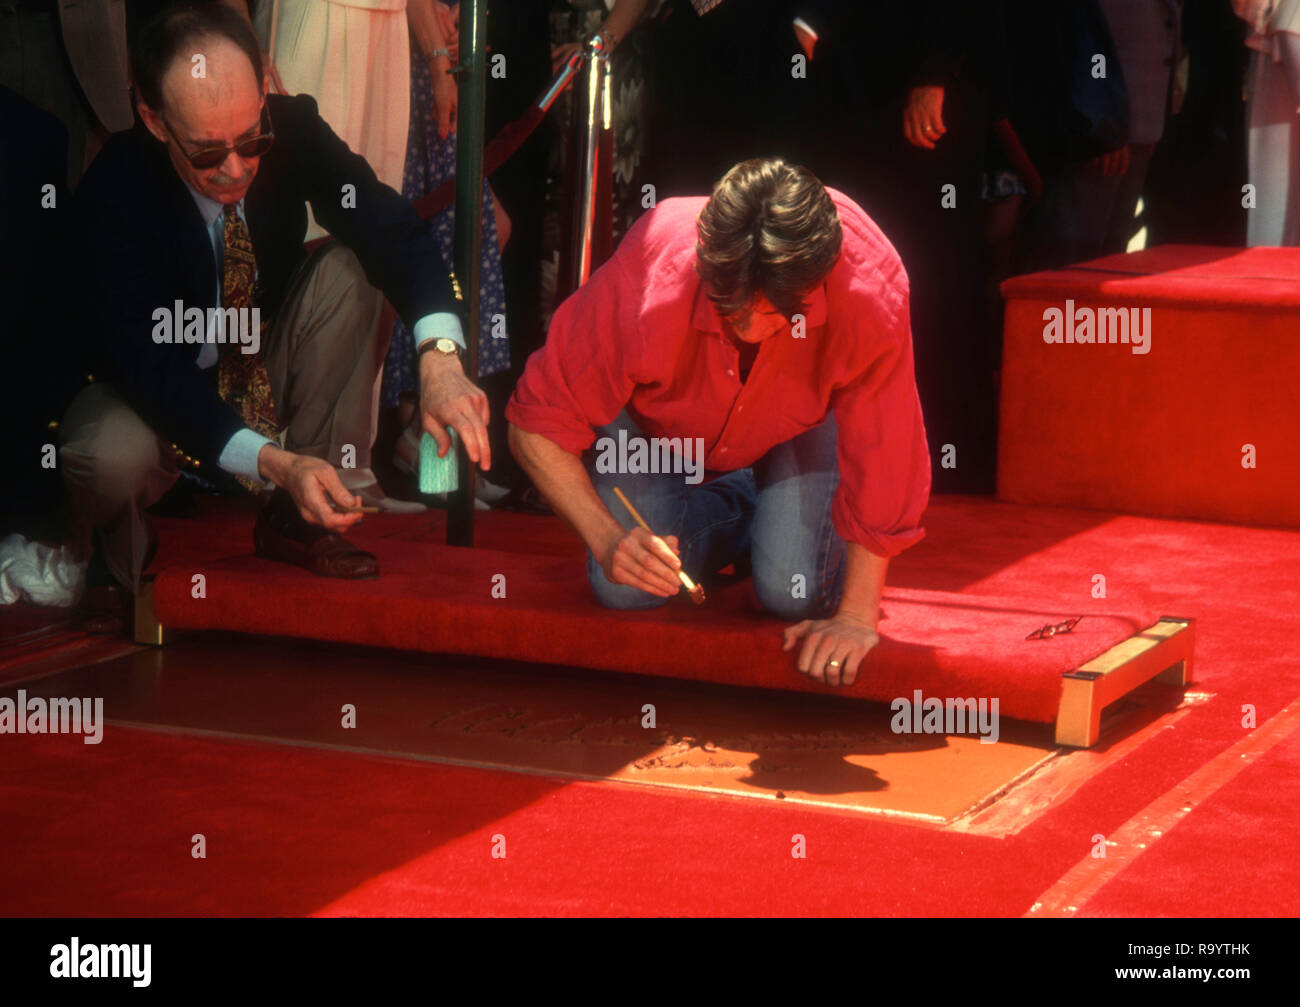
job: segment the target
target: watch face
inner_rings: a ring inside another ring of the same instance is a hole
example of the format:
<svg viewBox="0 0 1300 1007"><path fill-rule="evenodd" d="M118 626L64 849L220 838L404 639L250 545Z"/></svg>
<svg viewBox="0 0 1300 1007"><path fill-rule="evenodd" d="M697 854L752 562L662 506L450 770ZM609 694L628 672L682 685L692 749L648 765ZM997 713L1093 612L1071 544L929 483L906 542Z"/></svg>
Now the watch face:
<svg viewBox="0 0 1300 1007"><path fill-rule="evenodd" d="M454 341L445 337L441 337L436 340L435 347L439 352L446 354L459 354L459 345Z"/></svg>

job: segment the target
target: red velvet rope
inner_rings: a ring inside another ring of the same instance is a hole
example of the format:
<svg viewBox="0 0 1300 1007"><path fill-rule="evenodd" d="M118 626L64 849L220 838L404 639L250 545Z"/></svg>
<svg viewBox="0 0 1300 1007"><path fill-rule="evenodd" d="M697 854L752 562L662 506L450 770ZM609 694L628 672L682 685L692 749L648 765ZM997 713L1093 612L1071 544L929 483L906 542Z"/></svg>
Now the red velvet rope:
<svg viewBox="0 0 1300 1007"><path fill-rule="evenodd" d="M486 178L517 151L544 118L544 112L536 105L531 105L522 117L504 127L485 148L483 173ZM455 177L445 181L430 193L413 203L416 212L424 219L428 219L452 204L455 194Z"/></svg>

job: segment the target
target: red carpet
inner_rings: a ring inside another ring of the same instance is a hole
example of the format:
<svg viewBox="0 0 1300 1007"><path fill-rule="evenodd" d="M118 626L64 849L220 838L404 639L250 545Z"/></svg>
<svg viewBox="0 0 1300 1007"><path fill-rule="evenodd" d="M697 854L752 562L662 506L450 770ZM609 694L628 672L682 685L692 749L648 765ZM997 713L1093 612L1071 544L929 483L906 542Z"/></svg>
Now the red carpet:
<svg viewBox="0 0 1300 1007"><path fill-rule="evenodd" d="M66 736L7 736L0 776L0 911L13 914L633 914L779 914L1020 915L1091 848L1093 835L1111 833L1243 736L1242 705L1254 705L1261 724L1300 694L1292 599L1300 596L1300 533L939 499L931 510L929 538L900 559L890 577L900 588L1000 596L1048 584L1086 605L1094 573L1105 574L1112 598L1145 595L1152 611L1198 617L1197 689L1209 697L1019 833L1000 840L763 803L511 775L327 752L147 733L110 725L100 747ZM1157 841L1083 910L1094 915L1295 915L1300 909L1296 741L1279 745ZM188 547L246 552L250 519L239 514L176 525L204 529ZM537 520L539 552L564 542L552 525ZM500 546L499 525L484 521L479 536L484 547ZM190 859L190 836L208 836L208 860ZM807 838L808 860L788 855L795 832ZM508 837L505 862L488 856L496 834Z"/></svg>
<svg viewBox="0 0 1300 1007"><path fill-rule="evenodd" d="M1018 915L1124 813L1094 808L1082 795L1019 836L997 840L770 804L454 768L336 753L157 734L111 726L97 750L67 736L14 738L0 789L7 830L0 846L0 910L9 915L780 915L785 914ZM1151 871L1147 884L1122 886L1124 874L1105 890L1107 908L1117 914L1189 912L1263 916L1300 907L1300 879L1293 868L1298 805L1266 800L1267 778L1261 774L1244 793L1221 798L1236 815L1220 823L1218 806L1202 808L1203 830L1172 846L1177 829L1131 871ZM1111 804L1126 804L1152 789L1152 754L1145 750L1095 784ZM1180 851L1206 856L1203 878L1192 876ZM1295 745L1284 762L1258 766L1259 774L1295 770ZM191 858L192 835L206 837L207 859ZM789 856L795 834L806 837L807 859ZM489 855L497 835L506 837L506 859ZM76 796L77 814L55 813Z"/></svg>
<svg viewBox="0 0 1300 1007"><path fill-rule="evenodd" d="M383 576L367 583L332 580L252 557L248 516L225 524L172 522L167 528L154 601L164 626L302 637L411 650L477 655L781 689L827 691L796 672L794 655L780 651L784 622L761 613L747 581L719 590L701 610L684 603L641 614L604 611L590 595L581 546L556 519L493 512L483 517L480 544L472 550L444 547L428 517L372 519L350 537L379 557ZM1160 615L1195 616L1195 611L1156 611L1145 598L1153 579L1136 579L1112 568L1120 555L1141 561L1149 529L1140 522L1115 533L1115 523L1078 535L1103 516L1012 507L970 497L935 501L927 519L931 537L898 559L883 605L882 642L869 658L866 671L846 694L885 702L919 689L925 696L998 696L1001 715L1043 722L1055 721L1061 675L1149 625ZM1048 640L1025 640L1034 629L1078 615L1086 616L1073 633ZM205 549L228 558L205 561L192 552L200 528ZM1091 597L1095 574L1107 577L1106 598ZM199 572L206 578L205 596L194 598L192 577ZM492 597L497 575L505 576L505 598ZM498 548L506 543L523 543L534 554Z"/></svg>
<svg viewBox="0 0 1300 1007"><path fill-rule="evenodd" d="M1214 865L1243 865L1245 876L1266 879L1249 900L1257 915L1293 917L1300 913L1300 863L1296 840L1297 811L1300 806L1300 733L1295 733L1242 773L1237 781L1191 812L1181 824L1126 871L1099 891L1087 906L1087 916L1124 916L1148 900L1150 891L1165 892L1160 911L1163 915L1198 917L1235 915L1242 897L1243 874L1236 870L1215 870ZM1189 878L1188 864L1205 865Z"/></svg>
<svg viewBox="0 0 1300 1007"><path fill-rule="evenodd" d="M1300 464L1293 447L1300 434L1300 412L1295 409L1295 389L1300 383L1300 343L1295 338L1296 311L1300 306L1300 248L1222 248L1172 245L1107 257L1062 270L1017 277L1002 285L1006 301L998 486L1000 499L1022 503L1093 507L1130 513L1215 520L1246 524L1300 527ZM1122 308L1150 309L1150 352L1134 355L1132 345L1048 344L1044 338L1047 309L1064 312L1068 298L1079 309ZM1245 446L1254 447L1254 467L1242 467Z"/></svg>
<svg viewBox="0 0 1300 1007"><path fill-rule="evenodd" d="M908 829L901 844L897 825L731 799L688 797L614 785L574 783L333 753L166 736L111 727L97 756L65 737L21 741L0 794L12 835L24 837L19 849L6 848L0 871L6 912L15 914L276 915L697 914L1014 913L1053 879L1069 858L1066 849L1043 847L1009 871L999 841ZM75 816L51 816L48 810L75 778L91 797ZM805 861L790 857L791 836L804 834L810 853ZM191 859L190 842L196 832L207 837L207 860ZM506 836L506 859L489 856L495 834ZM914 891L923 874L930 897Z"/></svg>
<svg viewBox="0 0 1300 1007"><path fill-rule="evenodd" d="M1020 915L1091 848L1093 834L1112 832L1243 736L1241 705L1253 704L1261 724L1300 694L1292 599L1300 596L1300 533L1163 521L939 499L930 518L931 536L899 562L893 577L900 586L990 594L1078 580L1085 596L1094 572L1104 573L1113 591L1147 586L1153 609L1198 616L1197 689L1210 697L1016 835L1001 840L761 803L458 769L336 753L153 734L110 725L100 747L67 736L7 736L0 776L0 910L12 914L395 913L452 914L807 913ZM1300 912L1300 881L1295 875L1300 806L1294 798L1295 742L1277 748L1168 833L1100 893L1093 913L1117 915L1265 915ZM210 838L207 861L189 859L190 837L200 831ZM809 859L794 861L788 851L795 832L807 836ZM487 856L497 833L508 836L505 863ZM226 518L225 529L240 528L247 535L248 516ZM952 561L939 565L920 550L946 551Z"/></svg>

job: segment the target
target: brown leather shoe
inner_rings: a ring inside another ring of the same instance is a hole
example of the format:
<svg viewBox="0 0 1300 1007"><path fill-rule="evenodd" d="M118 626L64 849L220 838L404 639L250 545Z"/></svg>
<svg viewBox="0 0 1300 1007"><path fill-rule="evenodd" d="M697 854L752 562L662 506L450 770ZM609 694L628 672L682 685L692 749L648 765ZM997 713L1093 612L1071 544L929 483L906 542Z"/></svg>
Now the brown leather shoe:
<svg viewBox="0 0 1300 1007"><path fill-rule="evenodd" d="M325 528L305 521L298 512L296 504L286 491L277 489L258 517L254 530L255 553L260 557L298 565L320 575L348 579L372 579L380 576L376 556L355 547L340 535Z"/></svg>

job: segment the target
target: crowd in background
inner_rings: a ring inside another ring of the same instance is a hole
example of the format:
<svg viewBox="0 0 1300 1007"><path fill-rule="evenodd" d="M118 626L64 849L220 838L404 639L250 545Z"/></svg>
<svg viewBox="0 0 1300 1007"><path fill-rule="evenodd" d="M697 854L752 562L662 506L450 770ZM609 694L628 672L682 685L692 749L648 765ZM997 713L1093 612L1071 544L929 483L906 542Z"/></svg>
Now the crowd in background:
<svg viewBox="0 0 1300 1007"><path fill-rule="evenodd" d="M779 155L801 164L860 204L897 247L910 278L917 377L932 453L957 445L957 467L934 466L936 491L989 492L994 489L1001 279L1126 250L1141 231L1145 243L1292 244L1300 228L1290 195L1300 89L1300 0L757 0L491 0L487 22L489 55L504 57L504 71L487 78L487 138L520 117L580 40L601 31L613 46L614 240L656 199L706 192L729 166L748 157ZM414 201L452 175L455 161L457 5L438 0L215 0L247 14L288 93L312 93L325 120L394 188ZM480 378L498 418L528 355L541 345L556 299L555 274L565 236L562 203L571 101L566 98L520 150L485 183ZM126 53L132 32L168 0L88 3L60 12L54 0L0 1L0 87L55 115L67 130L67 184L72 187L109 133L132 125ZM413 447L412 341L398 322L382 381L384 457L409 466ZM520 497L521 479L501 439L491 480ZM432 220L451 268L451 209ZM487 326L504 314L509 338L492 338ZM1255 184L1255 209L1243 206L1243 182ZM5 154L6 184L23 171ZM6 132L28 120L7 112Z"/></svg>

